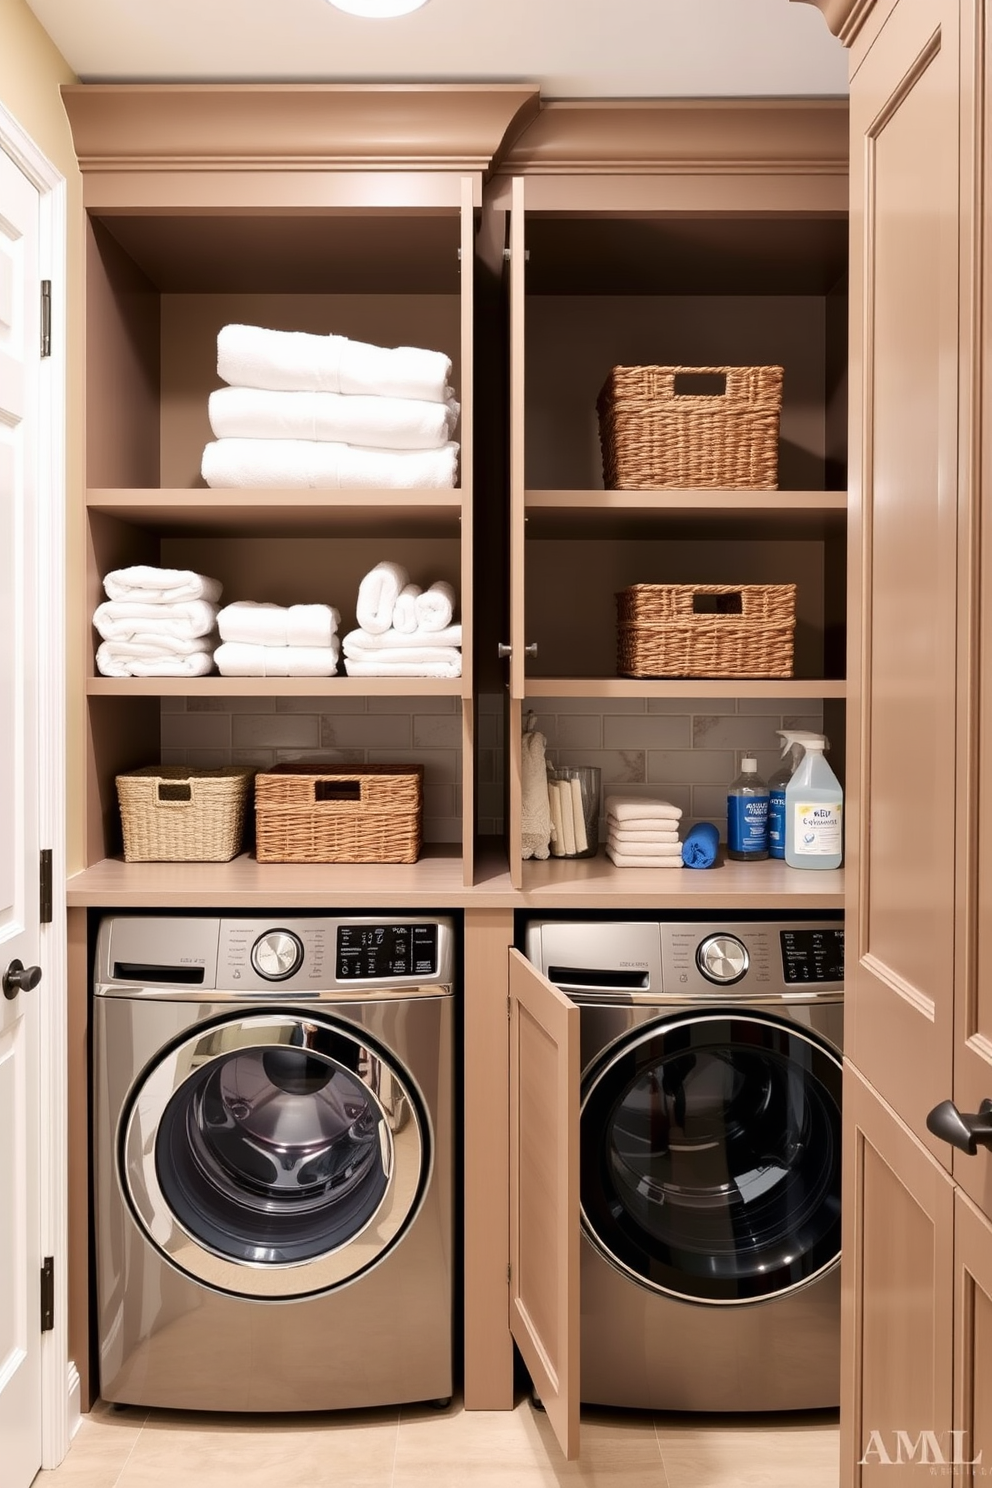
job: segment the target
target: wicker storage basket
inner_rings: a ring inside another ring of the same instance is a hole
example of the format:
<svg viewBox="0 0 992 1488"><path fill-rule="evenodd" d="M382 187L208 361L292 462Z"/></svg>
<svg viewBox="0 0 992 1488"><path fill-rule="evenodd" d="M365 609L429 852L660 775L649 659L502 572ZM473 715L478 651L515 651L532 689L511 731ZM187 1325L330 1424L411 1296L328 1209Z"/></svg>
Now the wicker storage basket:
<svg viewBox="0 0 992 1488"><path fill-rule="evenodd" d="M618 673L636 677L792 677L796 585L671 585L638 584L618 593Z"/></svg>
<svg viewBox="0 0 992 1488"><path fill-rule="evenodd" d="M292 862L411 863L417 861L422 841L423 765L378 765L326 766L319 763L280 765L256 775L256 854L259 862Z"/></svg>
<svg viewBox="0 0 992 1488"><path fill-rule="evenodd" d="M776 489L778 478L778 445L783 376L781 366L687 368L659 366L614 366L597 400L605 489L717 488L722 489Z"/></svg>
<svg viewBox="0 0 992 1488"><path fill-rule="evenodd" d="M254 770L240 768L196 769L179 766L154 765L116 776L116 781L123 831L125 861L229 861L241 851L247 797Z"/></svg>

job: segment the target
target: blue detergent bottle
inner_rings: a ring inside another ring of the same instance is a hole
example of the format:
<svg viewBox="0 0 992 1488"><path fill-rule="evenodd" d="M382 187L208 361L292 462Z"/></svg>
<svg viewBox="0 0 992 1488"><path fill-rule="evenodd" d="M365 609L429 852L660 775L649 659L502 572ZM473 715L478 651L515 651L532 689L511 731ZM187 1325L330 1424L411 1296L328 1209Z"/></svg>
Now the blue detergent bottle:
<svg viewBox="0 0 992 1488"><path fill-rule="evenodd" d="M787 865L794 868L821 870L839 868L842 858L843 790L837 778L822 755L827 742L823 736L811 735L804 743L804 754L786 789L786 833L785 856Z"/></svg>
<svg viewBox="0 0 992 1488"><path fill-rule="evenodd" d="M728 858L739 861L753 861L768 858L768 818L769 786L758 773L756 759L752 757L744 757L741 762L741 772L731 785L727 799L728 837Z"/></svg>

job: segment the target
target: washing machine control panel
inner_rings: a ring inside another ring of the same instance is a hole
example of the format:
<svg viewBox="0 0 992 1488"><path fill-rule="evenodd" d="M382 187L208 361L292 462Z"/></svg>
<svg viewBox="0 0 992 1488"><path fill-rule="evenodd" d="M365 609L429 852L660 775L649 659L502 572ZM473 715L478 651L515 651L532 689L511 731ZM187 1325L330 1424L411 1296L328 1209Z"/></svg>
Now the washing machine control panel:
<svg viewBox="0 0 992 1488"><path fill-rule="evenodd" d="M336 973L341 981L378 980L415 976L433 976L438 968L438 925L429 923L411 924L384 924L338 925L337 930Z"/></svg>
<svg viewBox="0 0 992 1488"><path fill-rule="evenodd" d="M303 947L299 938L289 930L273 929L258 938L251 948L251 964L255 971L267 981L282 981L294 974L303 962Z"/></svg>

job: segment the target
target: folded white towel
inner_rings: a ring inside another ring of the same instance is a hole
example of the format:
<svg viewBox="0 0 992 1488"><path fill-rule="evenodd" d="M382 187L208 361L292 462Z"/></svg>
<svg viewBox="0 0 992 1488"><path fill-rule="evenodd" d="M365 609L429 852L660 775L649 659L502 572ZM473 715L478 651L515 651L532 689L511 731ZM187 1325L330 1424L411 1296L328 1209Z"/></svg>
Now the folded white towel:
<svg viewBox="0 0 992 1488"><path fill-rule="evenodd" d="M264 677L326 677L335 675L339 656L339 648L335 638L329 646L270 646L228 641L219 646L214 654L214 659L221 674L225 676Z"/></svg>
<svg viewBox="0 0 992 1488"><path fill-rule="evenodd" d="M397 598L393 613L392 626L395 631L404 634L411 634L417 630L418 624L415 602L421 591L420 586L409 582L402 590Z"/></svg>
<svg viewBox="0 0 992 1488"><path fill-rule="evenodd" d="M606 814L614 816L625 824L631 818L658 819L656 818L679 820L682 814L682 809L664 800L634 795L611 795L606 798Z"/></svg>
<svg viewBox="0 0 992 1488"><path fill-rule="evenodd" d="M535 730L523 732L522 741L521 771L521 852L524 859L546 860L550 854L551 816L546 761L546 736Z"/></svg>
<svg viewBox="0 0 992 1488"><path fill-rule="evenodd" d="M392 450L358 447L349 444L287 439L222 439L206 444L201 461L201 475L210 488L269 489L421 489L454 488L457 480L458 445L450 442L434 450Z"/></svg>
<svg viewBox="0 0 992 1488"><path fill-rule="evenodd" d="M224 382L237 386L281 390L319 391L443 402L451 373L451 359L441 352L409 347L383 348L342 336L280 331L234 323L222 328L218 335L217 373Z"/></svg>
<svg viewBox="0 0 992 1488"><path fill-rule="evenodd" d="M211 651L198 650L186 655L159 654L154 656L121 656L108 649L115 645L111 642L103 642L96 652L96 666L101 675L118 678L127 677L185 676L190 677L208 675L213 669L213 655Z"/></svg>
<svg viewBox="0 0 992 1488"><path fill-rule="evenodd" d="M323 604L297 604L286 607L264 602L237 601L221 609L217 617L218 627L222 641L267 646L325 647L330 645L340 622L340 615L336 608Z"/></svg>
<svg viewBox="0 0 992 1488"><path fill-rule="evenodd" d="M404 566L389 560L379 562L360 582L356 604L356 617L359 623L359 627L372 634L382 633L391 627L397 598L409 581L409 576Z"/></svg>
<svg viewBox="0 0 992 1488"><path fill-rule="evenodd" d="M220 599L223 587L219 581L188 570L180 570L142 565L136 565L109 572L104 579L104 588L109 599L114 601L137 600L145 602L177 603L200 599L213 603Z"/></svg>
<svg viewBox="0 0 992 1488"><path fill-rule="evenodd" d="M457 648L441 646L406 646L390 648L362 647L347 638L342 644L345 657L363 663L375 663L409 665L428 663L448 663L453 656L461 656Z"/></svg>
<svg viewBox="0 0 992 1488"><path fill-rule="evenodd" d="M654 835L658 832L673 832L677 837L678 833L678 818L640 817L632 817L618 818L611 814L607 814L607 825L626 832L644 832Z"/></svg>
<svg viewBox="0 0 992 1488"><path fill-rule="evenodd" d="M192 600L175 603L134 600L106 600L98 606L93 616L93 624L102 638L109 641L127 640L137 634L150 632L180 638L195 638L210 634L216 628L217 606L205 600Z"/></svg>
<svg viewBox="0 0 992 1488"><path fill-rule="evenodd" d="M380 653L369 653L377 659L364 661L346 656L344 663L345 670L349 676L410 678L417 677L443 679L457 678L461 675L462 661L460 652L453 649L444 652L439 648L439 655L445 654L446 660L413 661L405 654L402 660L385 659L401 656L400 652Z"/></svg>
<svg viewBox="0 0 992 1488"><path fill-rule="evenodd" d="M450 625L453 616L456 599L455 592L451 584L442 580L437 580L421 593L416 602L417 620L421 629L429 631L439 631Z"/></svg>
<svg viewBox="0 0 992 1488"><path fill-rule="evenodd" d="M662 855L651 857L637 857L622 853L607 843L606 853L615 866L623 868L682 868L683 864L681 852L669 855Z"/></svg>
<svg viewBox="0 0 992 1488"><path fill-rule="evenodd" d="M386 650L415 650L460 647L462 643L462 628L459 623L441 631L429 632L418 630L407 634L397 631L394 627L377 634L369 632L363 628L355 629L344 636L342 644L345 655L353 655L358 659L366 659L365 653Z"/></svg>
<svg viewBox="0 0 992 1488"><path fill-rule="evenodd" d="M236 386L213 390L208 399L209 422L216 439L230 438L307 440L392 449L431 449L450 441L461 411L450 388L446 388L444 401L432 402L403 397L351 396L329 392L275 391Z"/></svg>
<svg viewBox="0 0 992 1488"><path fill-rule="evenodd" d="M618 838L612 831L607 837L607 846L619 853L630 858L654 858L674 856L681 860L681 845L678 841L672 842L632 842Z"/></svg>
<svg viewBox="0 0 992 1488"><path fill-rule="evenodd" d="M150 631L136 634L124 640L102 641L96 656L122 661L132 658L144 660L189 656L199 651L210 651L216 643L216 634L192 638L162 635Z"/></svg>
<svg viewBox="0 0 992 1488"><path fill-rule="evenodd" d="M632 829L620 824L616 817L607 816L607 829L620 842L676 842L680 840L677 826L668 819L658 819L653 829L641 828Z"/></svg>

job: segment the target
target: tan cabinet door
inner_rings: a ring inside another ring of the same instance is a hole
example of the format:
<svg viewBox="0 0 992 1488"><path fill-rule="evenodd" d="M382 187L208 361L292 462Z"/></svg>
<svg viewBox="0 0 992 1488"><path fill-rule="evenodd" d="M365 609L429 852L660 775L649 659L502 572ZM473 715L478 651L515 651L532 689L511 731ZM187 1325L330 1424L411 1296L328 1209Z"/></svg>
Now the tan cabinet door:
<svg viewBox="0 0 992 1488"><path fill-rule="evenodd" d="M525 671L526 622L525 609L525 532L526 514L525 397L525 276L526 270L524 180L516 176L511 187L509 283L510 323L510 421L509 434L510 476L510 636L512 649L509 666L511 699L522 699L526 694Z"/></svg>
<svg viewBox="0 0 992 1488"><path fill-rule="evenodd" d="M956 1357L955 1426L958 1434L953 1443L959 1473L965 1478L974 1466L976 1476L992 1470L992 1261L992 1225L958 1190L956 1195L955 1226L956 1298Z"/></svg>
<svg viewBox="0 0 992 1488"><path fill-rule="evenodd" d="M509 950L510 1081L510 1328L566 1459L579 1456L579 1009L514 949Z"/></svg>

